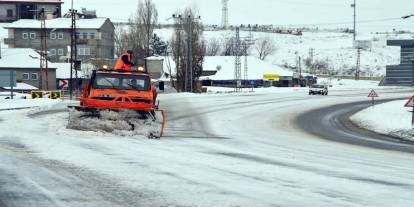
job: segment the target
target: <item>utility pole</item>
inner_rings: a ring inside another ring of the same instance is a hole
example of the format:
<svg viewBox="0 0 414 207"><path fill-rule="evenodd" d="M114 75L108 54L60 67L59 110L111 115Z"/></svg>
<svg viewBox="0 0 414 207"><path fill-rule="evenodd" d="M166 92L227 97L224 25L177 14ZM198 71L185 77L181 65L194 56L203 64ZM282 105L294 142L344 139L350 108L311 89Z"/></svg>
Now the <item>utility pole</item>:
<svg viewBox="0 0 414 207"><path fill-rule="evenodd" d="M72 23L71 26L71 41L70 58L71 68L70 75L69 88L70 96L70 100L74 99L73 98L74 83L73 79L74 77L76 81L78 77L77 70L79 66L79 62L77 60L77 39L76 24L77 14L78 16L77 10L71 9L70 10Z"/></svg>
<svg viewBox="0 0 414 207"><path fill-rule="evenodd" d="M191 16L190 15L187 19L188 28L187 33L187 73L186 71L187 77L187 81L186 91L189 92L193 92L193 76L192 57L192 42L193 30L192 23L193 25L193 20Z"/></svg>
<svg viewBox="0 0 414 207"><path fill-rule="evenodd" d="M313 63L314 59L314 53L315 49L314 48L310 48L309 51L310 68L311 71L310 71L313 75L314 71L314 67Z"/></svg>
<svg viewBox="0 0 414 207"><path fill-rule="evenodd" d="M236 35L235 42L236 40L235 49L235 65L234 76L235 92L240 92L241 90L241 80L242 82L241 66L240 47L240 34L239 27L237 27L236 30Z"/></svg>
<svg viewBox="0 0 414 207"><path fill-rule="evenodd" d="M48 68L48 64L47 45L47 38L46 21L46 16L44 8L43 7L40 11L41 27L40 34L41 40L40 59L40 70L41 68L40 75L40 89L43 90L49 90ZM45 83L45 84L42 83L46 82Z"/></svg>
<svg viewBox="0 0 414 207"><path fill-rule="evenodd" d="M248 80L248 49L252 43L252 31L250 23L248 26L249 30L249 34L247 38L244 43L244 53L245 57L244 64L244 87L247 88L248 88L249 85Z"/></svg>
<svg viewBox="0 0 414 207"><path fill-rule="evenodd" d="M193 92L193 59L192 61L193 53L192 49L193 45L193 39L194 31L193 25L197 19L201 19L200 15L199 17L194 17L190 15L184 18L180 15L175 15L175 14L171 16L181 24L183 21L186 25L187 24L184 28L185 31L187 36L187 56L186 60L187 60L185 75L185 80L184 87L186 92Z"/></svg>
<svg viewBox="0 0 414 207"><path fill-rule="evenodd" d="M301 59L301 57L300 55L298 60L299 72L299 79L301 79L302 75Z"/></svg>
<svg viewBox="0 0 414 207"><path fill-rule="evenodd" d="M361 52L361 48L358 48L357 51L357 60L356 69L355 76L355 80L359 80L360 78L360 66Z"/></svg>
<svg viewBox="0 0 414 207"><path fill-rule="evenodd" d="M354 12L353 19L353 39L355 42L356 38L356 0L354 0L354 2L355 3L351 4L351 8L352 7Z"/></svg>

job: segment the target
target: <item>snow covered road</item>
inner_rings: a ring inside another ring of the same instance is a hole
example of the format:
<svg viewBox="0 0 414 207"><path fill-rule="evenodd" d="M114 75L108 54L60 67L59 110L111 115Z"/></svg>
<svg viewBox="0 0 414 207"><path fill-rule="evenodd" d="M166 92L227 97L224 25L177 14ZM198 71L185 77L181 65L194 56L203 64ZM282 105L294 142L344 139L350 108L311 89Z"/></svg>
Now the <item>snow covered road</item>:
<svg viewBox="0 0 414 207"><path fill-rule="evenodd" d="M286 92L205 95L171 94L161 96L161 107L168 111L168 119L165 137L160 140L149 140L143 137L123 137L97 132L82 132L65 129L68 114L63 111L64 105L57 105L47 113L29 110L14 112L1 112L0 135L0 205L11 206L409 206L414 205L414 156L409 153L384 150L330 141L308 133L296 125L297 117L311 110L340 104L366 100L366 93L354 90L330 91L331 96L308 96L305 89ZM387 90L379 91L382 98L398 98L408 94Z"/></svg>

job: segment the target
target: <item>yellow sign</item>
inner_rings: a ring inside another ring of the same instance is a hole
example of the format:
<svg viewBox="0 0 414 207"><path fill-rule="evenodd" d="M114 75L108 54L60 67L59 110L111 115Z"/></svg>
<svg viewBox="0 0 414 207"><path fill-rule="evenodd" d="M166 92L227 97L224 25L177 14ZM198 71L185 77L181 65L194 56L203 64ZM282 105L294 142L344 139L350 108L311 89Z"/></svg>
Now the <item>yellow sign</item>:
<svg viewBox="0 0 414 207"><path fill-rule="evenodd" d="M267 80L271 79L276 80L280 79L280 75L278 74L264 74L263 77L263 79L267 79Z"/></svg>
<svg viewBox="0 0 414 207"><path fill-rule="evenodd" d="M44 92L42 91L32 91L31 94L32 99L41 98L45 97L44 96Z"/></svg>
<svg viewBox="0 0 414 207"><path fill-rule="evenodd" d="M62 94L62 92L60 91L51 91L49 97L51 99L58 99L63 97Z"/></svg>

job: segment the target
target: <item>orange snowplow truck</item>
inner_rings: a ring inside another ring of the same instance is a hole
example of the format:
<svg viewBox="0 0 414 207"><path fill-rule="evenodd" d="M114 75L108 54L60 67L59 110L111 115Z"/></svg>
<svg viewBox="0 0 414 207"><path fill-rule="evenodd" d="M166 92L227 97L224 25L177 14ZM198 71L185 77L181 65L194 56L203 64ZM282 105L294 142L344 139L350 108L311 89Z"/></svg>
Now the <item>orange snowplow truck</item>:
<svg viewBox="0 0 414 207"><path fill-rule="evenodd" d="M152 84L150 76L146 73L139 71L134 71L112 70L102 69L93 71L93 72L89 83L84 85L82 91L82 95L80 99L80 106L75 107L76 110L81 111L94 113L103 110L110 110L114 111L125 110L132 110L138 113L144 117L144 119L152 119L155 121L156 118L155 111L162 111L162 126L160 136L162 135L165 124L165 115L164 111L158 109L156 102L157 94L156 87Z"/></svg>

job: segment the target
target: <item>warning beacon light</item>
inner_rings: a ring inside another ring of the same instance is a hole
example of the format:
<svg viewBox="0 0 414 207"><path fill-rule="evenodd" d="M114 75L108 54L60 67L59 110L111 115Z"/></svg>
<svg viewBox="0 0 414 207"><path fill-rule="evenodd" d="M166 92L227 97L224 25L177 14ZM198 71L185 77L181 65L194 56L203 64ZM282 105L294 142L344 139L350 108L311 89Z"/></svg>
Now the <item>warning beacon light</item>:
<svg viewBox="0 0 414 207"><path fill-rule="evenodd" d="M144 67L140 66L137 68L138 71L143 72L145 71Z"/></svg>

